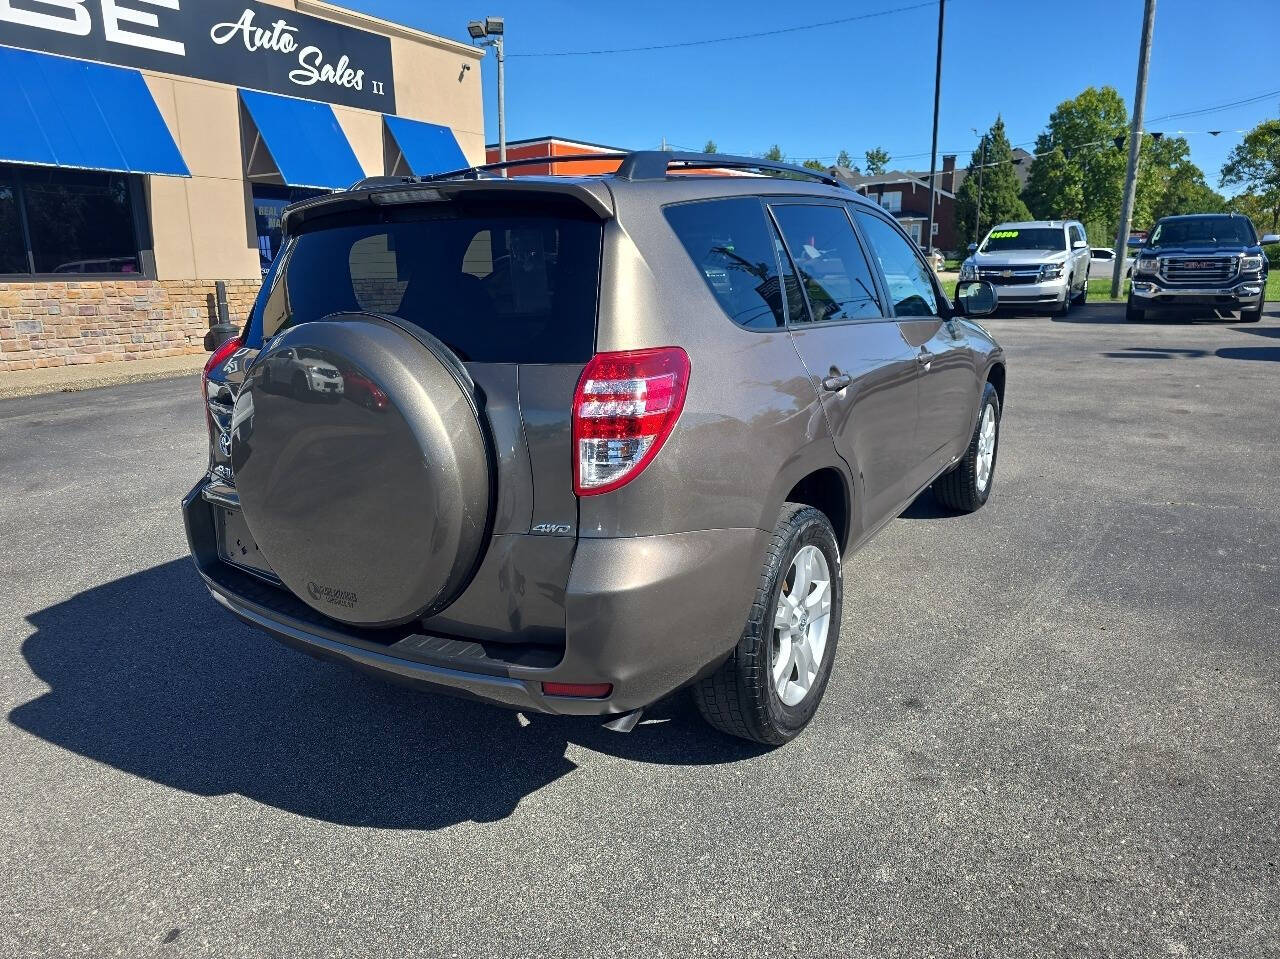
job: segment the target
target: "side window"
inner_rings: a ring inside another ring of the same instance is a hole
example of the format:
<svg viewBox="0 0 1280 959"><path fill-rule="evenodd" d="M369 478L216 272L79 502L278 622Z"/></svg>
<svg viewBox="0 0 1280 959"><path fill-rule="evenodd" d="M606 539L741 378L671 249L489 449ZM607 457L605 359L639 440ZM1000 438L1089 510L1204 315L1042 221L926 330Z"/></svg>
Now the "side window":
<svg viewBox="0 0 1280 959"><path fill-rule="evenodd" d="M1085 238L1082 229L1077 225L1072 224L1070 228L1070 235L1073 246L1076 241L1080 241L1083 242Z"/></svg>
<svg viewBox="0 0 1280 959"><path fill-rule="evenodd" d="M911 245L894 227L877 215L858 210L854 214L882 269L896 317L939 316L937 295L930 275L931 271Z"/></svg>
<svg viewBox="0 0 1280 959"><path fill-rule="evenodd" d="M773 239L776 254L780 267L783 294L790 322L795 324L809 321L808 309L788 253L781 236L778 232L775 224L770 223L770 232Z"/></svg>
<svg viewBox="0 0 1280 959"><path fill-rule="evenodd" d="M843 207L808 204L777 204L772 209L808 299L812 320L819 322L882 317L871 270Z"/></svg>
<svg viewBox="0 0 1280 959"><path fill-rule="evenodd" d="M666 218L723 309L735 323L746 328L762 330L778 329L786 323L774 247L769 234L769 226L763 207L756 197L739 197L678 204L665 208Z"/></svg>
<svg viewBox="0 0 1280 959"><path fill-rule="evenodd" d="M1093 258L1101 260L1114 260L1114 255L1113 251L1099 248L1095 248L1092 252Z"/></svg>

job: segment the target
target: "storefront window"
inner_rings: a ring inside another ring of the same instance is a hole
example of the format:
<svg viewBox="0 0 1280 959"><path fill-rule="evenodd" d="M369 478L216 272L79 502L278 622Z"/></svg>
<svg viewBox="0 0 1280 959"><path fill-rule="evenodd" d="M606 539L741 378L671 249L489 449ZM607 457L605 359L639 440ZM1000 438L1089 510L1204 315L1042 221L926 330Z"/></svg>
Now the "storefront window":
<svg viewBox="0 0 1280 959"><path fill-rule="evenodd" d="M139 242L134 206L137 178L126 174L34 168L0 167L0 275L63 274L109 274L140 275Z"/></svg>
<svg viewBox="0 0 1280 959"><path fill-rule="evenodd" d="M0 174L0 275L28 272L29 268L18 205L17 192L13 184Z"/></svg>
<svg viewBox="0 0 1280 959"><path fill-rule="evenodd" d="M323 194L328 191L267 185L253 185L252 192L261 268L264 277L280 249L282 236L281 221L284 209L292 203Z"/></svg>

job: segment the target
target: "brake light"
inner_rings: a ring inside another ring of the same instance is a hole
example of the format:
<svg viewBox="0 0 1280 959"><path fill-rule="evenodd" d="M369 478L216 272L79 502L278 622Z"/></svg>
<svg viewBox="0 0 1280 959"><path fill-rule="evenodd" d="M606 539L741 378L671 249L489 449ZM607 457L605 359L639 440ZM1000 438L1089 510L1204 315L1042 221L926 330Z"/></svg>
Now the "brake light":
<svg viewBox="0 0 1280 959"><path fill-rule="evenodd" d="M239 349L243 346L243 337L236 337L227 341L212 353L204 368L202 380L207 381L213 370L227 360Z"/></svg>
<svg viewBox="0 0 1280 959"><path fill-rule="evenodd" d="M206 423L211 442L215 440L215 426L209 404L211 398L209 392L209 378L211 373L243 346L243 337L236 337L227 341L212 353L203 370L201 384L202 399L205 405Z"/></svg>
<svg viewBox="0 0 1280 959"><path fill-rule="evenodd" d="M691 367L686 353L678 347L665 348L597 354L588 364L579 381L573 400L574 480L576 494L581 496L612 492L634 479L655 457L678 420L685 401Z"/></svg>

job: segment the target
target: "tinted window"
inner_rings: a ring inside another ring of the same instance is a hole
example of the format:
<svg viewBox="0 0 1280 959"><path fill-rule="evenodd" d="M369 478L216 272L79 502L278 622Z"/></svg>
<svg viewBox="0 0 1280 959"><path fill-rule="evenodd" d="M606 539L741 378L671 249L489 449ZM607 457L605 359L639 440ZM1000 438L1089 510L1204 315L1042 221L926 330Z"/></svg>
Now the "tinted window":
<svg viewBox="0 0 1280 959"><path fill-rule="evenodd" d="M1079 226L1073 225L1070 228L1070 232L1073 243L1078 241L1083 242L1085 238L1083 231Z"/></svg>
<svg viewBox="0 0 1280 959"><path fill-rule="evenodd" d="M0 173L0 274L27 273L30 269L27 258L18 205L16 188Z"/></svg>
<svg viewBox="0 0 1280 959"><path fill-rule="evenodd" d="M856 210L855 216L879 263L887 284L895 315L901 317L939 315L937 297L931 278L931 272L906 238L894 227L876 215Z"/></svg>
<svg viewBox="0 0 1280 959"><path fill-rule="evenodd" d="M673 230L726 313L739 326L756 329L775 329L783 325L784 317L775 256L769 237L767 218L758 199L746 197L695 202L668 206L664 212Z"/></svg>
<svg viewBox="0 0 1280 959"><path fill-rule="evenodd" d="M388 313L420 327L447 344L464 361L542 363L586 361L593 354L601 237L599 221L565 215L521 214L498 208L474 209L455 202L446 210L407 208L395 211L395 222L344 221L305 232L293 239L255 309L249 340L251 346L287 327L342 311Z"/></svg>
<svg viewBox="0 0 1280 959"><path fill-rule="evenodd" d="M1153 230L1147 245L1151 247L1172 246L1187 244L1218 245L1254 245L1257 241L1251 222L1243 217L1219 216L1205 216L1159 222Z"/></svg>
<svg viewBox="0 0 1280 959"><path fill-rule="evenodd" d="M806 293L813 319L818 322L878 317L882 316L869 266L843 207L811 205L780 205L772 208Z"/></svg>
<svg viewBox="0 0 1280 959"><path fill-rule="evenodd" d="M0 273L31 273L27 253L31 253L36 273L82 274L97 273L139 274L139 243L133 211L133 191L138 178L129 175L27 167L0 169ZM19 213L24 208L26 216L25 231Z"/></svg>
<svg viewBox="0 0 1280 959"><path fill-rule="evenodd" d="M1036 227L1034 228L999 228L991 231L982 245L979 252L989 253L996 252L1032 250L1049 251L1061 251L1066 249L1065 232L1061 227Z"/></svg>

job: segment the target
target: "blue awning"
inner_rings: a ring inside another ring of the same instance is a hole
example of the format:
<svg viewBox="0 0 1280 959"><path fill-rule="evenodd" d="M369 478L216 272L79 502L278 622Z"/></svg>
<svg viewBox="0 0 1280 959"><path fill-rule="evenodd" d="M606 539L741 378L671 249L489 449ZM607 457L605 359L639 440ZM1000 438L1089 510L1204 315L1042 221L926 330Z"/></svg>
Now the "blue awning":
<svg viewBox="0 0 1280 959"><path fill-rule="evenodd" d="M332 109L328 104L240 89L240 96L256 128L261 142L254 145L255 152L265 149L269 154L275 170L288 186L326 189L345 189L366 176ZM255 177L258 157L250 155L249 174Z"/></svg>
<svg viewBox="0 0 1280 959"><path fill-rule="evenodd" d="M188 177L189 171L144 80L138 71L9 48L0 48L0 160L26 164Z"/></svg>
<svg viewBox="0 0 1280 959"><path fill-rule="evenodd" d="M418 176L423 176L463 169L469 166L452 130L448 127L384 114L386 126L400 154L391 171L394 175L403 172ZM400 170L402 163L406 170Z"/></svg>

